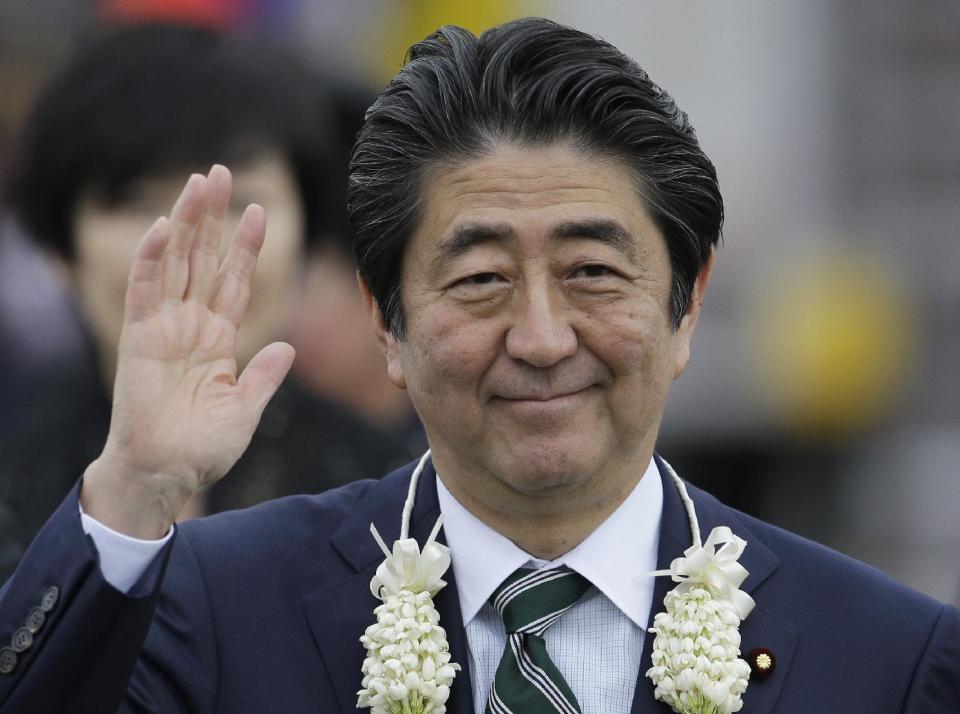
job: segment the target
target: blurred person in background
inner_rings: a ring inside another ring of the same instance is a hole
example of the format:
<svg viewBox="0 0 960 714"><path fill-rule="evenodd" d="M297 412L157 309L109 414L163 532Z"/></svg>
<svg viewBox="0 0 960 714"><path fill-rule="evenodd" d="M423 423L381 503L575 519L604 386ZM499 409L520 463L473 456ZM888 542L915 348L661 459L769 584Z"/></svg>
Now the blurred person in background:
<svg viewBox="0 0 960 714"><path fill-rule="evenodd" d="M247 320L238 338L238 362L245 365L260 344L287 334L301 293L308 250L324 257L344 227L339 218L346 179L346 149L333 147L344 138L342 91L324 92L324 84L288 57L208 29L170 24L141 24L109 30L79 53L44 90L24 127L11 182L12 203L19 222L59 267L74 296L89 338L90 361L49 378L0 451L0 579L7 576L49 513L100 451L109 426L110 400L129 268L139 235L170 205L188 174L220 161L233 167L235 189L225 224L237 224L240 207L256 198L270 214L270 240L261 257ZM382 472L404 462L424 445L410 408L386 430L307 389L296 377L290 378L272 400L244 458L234 467L233 477L193 501L185 516L250 505L275 496L317 491ZM350 318L364 321L354 329L367 331L365 315L351 313ZM351 280L343 288L358 291L350 269Z"/></svg>
<svg viewBox="0 0 960 714"><path fill-rule="evenodd" d="M323 241L312 253L308 262L302 296L291 323L290 341L298 355L292 371L301 382L363 418L367 423L388 433L409 431L412 438L412 446L421 450L425 443L411 427L418 424L407 395L390 381L383 367L383 356L370 328L365 305L358 287L351 235L347 223L347 169L353 143L362 125L365 112L377 96L362 86L325 78L324 82L334 114L337 136L331 148L336 154L332 166L343 171L330 188L338 201L329 214L334 240Z"/></svg>

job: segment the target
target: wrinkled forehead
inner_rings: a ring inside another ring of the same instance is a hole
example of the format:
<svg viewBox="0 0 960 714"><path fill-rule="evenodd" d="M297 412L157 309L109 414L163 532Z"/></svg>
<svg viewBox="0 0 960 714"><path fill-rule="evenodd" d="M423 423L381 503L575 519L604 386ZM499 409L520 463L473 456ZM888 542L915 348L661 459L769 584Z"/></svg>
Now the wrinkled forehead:
<svg viewBox="0 0 960 714"><path fill-rule="evenodd" d="M538 240L552 237L561 239L581 236L607 242L625 251L649 234L657 233L629 167L623 161L590 153L567 144L532 147L508 144L499 146L480 156L448 160L428 168L422 176L420 221L413 235L413 250L439 253L457 251L479 242L502 242Z"/></svg>

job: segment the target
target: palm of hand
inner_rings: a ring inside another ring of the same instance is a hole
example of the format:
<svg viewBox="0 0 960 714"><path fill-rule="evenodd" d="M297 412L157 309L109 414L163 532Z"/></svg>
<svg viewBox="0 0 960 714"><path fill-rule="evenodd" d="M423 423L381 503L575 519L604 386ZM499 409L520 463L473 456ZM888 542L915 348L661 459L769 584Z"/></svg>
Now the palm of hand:
<svg viewBox="0 0 960 714"><path fill-rule="evenodd" d="M263 408L289 370L294 355L291 346L276 342L260 351L238 380L235 356L237 332L246 308L257 257L265 232L263 210L250 205L242 218L228 254L220 265L218 254L220 227L230 195L230 174L222 167L214 167L208 177L191 176L168 221L160 218L143 238L131 271L126 302L125 321L120 343L110 433L101 459L130 475L164 482L164 486L187 496L199 487L219 479L235 462L249 443Z"/></svg>
<svg viewBox="0 0 960 714"><path fill-rule="evenodd" d="M115 402L110 435L122 441L125 451L138 454L137 466L146 473L178 473L191 478L193 489L212 481L227 471L243 452L256 425L256 416L247 409L236 377L237 369L233 354L236 330L223 319L198 304L163 305L156 315L125 328L115 390L124 396Z"/></svg>

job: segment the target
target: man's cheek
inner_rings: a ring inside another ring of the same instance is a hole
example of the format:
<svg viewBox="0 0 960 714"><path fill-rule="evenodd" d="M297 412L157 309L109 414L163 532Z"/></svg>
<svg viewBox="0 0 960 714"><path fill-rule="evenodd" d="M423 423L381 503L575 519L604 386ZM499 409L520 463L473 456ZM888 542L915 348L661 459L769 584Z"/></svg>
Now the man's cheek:
<svg viewBox="0 0 960 714"><path fill-rule="evenodd" d="M422 348L419 356L425 366L437 379L459 383L475 382L481 378L486 366L496 355L498 348L498 339L495 331L482 323L471 325L465 322L448 321L436 325L434 330L424 336Z"/></svg>
<svg viewBox="0 0 960 714"><path fill-rule="evenodd" d="M632 312L626 312L605 316L604 320L597 321L583 338L584 346L600 357L614 372L633 371L646 367L657 356L653 353L662 347L663 333L651 325L649 320Z"/></svg>

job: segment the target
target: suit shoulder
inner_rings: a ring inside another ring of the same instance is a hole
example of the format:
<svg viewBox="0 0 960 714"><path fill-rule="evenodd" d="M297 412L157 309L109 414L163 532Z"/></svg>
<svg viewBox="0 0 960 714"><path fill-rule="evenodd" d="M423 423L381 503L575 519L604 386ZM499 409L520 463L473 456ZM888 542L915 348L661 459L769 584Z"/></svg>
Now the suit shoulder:
<svg viewBox="0 0 960 714"><path fill-rule="evenodd" d="M357 573L345 552L344 538L366 537L370 549L379 552L367 529L372 513L382 510L397 514L397 522L412 470L409 465L380 479L358 481L314 495L288 496L241 510L226 512L187 522L180 527L170 556L171 570L182 564L190 564L190 573L202 576L210 602L216 607L238 613L244 606L253 609L271 601L277 606L291 607L308 593L321 590ZM175 582L168 577L164 584L165 589L174 594L186 587L182 578Z"/></svg>
<svg viewBox="0 0 960 714"><path fill-rule="evenodd" d="M294 544L323 542L330 536L377 482L373 479L365 479L320 493L288 496L271 500L245 509L224 512L189 521L179 526L181 536L188 540L194 548L207 552L231 551L240 543L248 551L253 548L262 555L278 549L288 549Z"/></svg>
<svg viewBox="0 0 960 714"><path fill-rule="evenodd" d="M914 623L924 620L932 624L940 614L944 604L913 589L874 567L826 546L741 512L736 512L737 516L780 561L777 580L821 600L817 600L819 608L830 602L832 608L857 610L863 614L879 616L882 612L885 620L898 611Z"/></svg>

